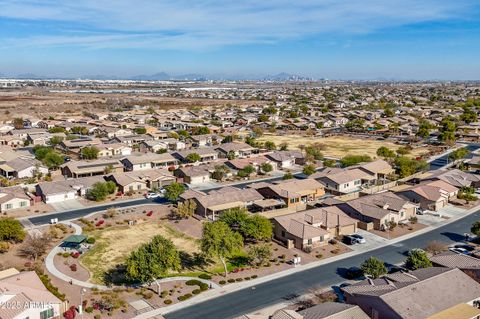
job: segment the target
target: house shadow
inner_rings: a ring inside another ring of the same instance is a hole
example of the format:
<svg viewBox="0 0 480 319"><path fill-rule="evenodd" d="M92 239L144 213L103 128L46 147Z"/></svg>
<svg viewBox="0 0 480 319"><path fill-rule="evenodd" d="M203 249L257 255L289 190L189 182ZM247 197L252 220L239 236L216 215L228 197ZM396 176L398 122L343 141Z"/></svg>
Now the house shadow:
<svg viewBox="0 0 480 319"><path fill-rule="evenodd" d="M445 232L441 233L441 235L446 237L452 241L457 242L464 241L465 239L465 238L464 234L461 234L449 232Z"/></svg>

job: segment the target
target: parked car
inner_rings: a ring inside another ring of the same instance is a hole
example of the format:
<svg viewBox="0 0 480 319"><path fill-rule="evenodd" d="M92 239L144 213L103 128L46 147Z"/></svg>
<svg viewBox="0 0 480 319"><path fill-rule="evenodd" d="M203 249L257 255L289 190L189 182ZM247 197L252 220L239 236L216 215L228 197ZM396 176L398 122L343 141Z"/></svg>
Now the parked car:
<svg viewBox="0 0 480 319"><path fill-rule="evenodd" d="M356 239L357 243L364 244L366 243L366 241L364 237L358 234L349 235L352 237L355 239Z"/></svg>
<svg viewBox="0 0 480 319"><path fill-rule="evenodd" d="M450 247L449 249L450 251L455 252L461 254L469 255L470 254L469 251L463 248Z"/></svg>
<svg viewBox="0 0 480 319"><path fill-rule="evenodd" d="M148 199L152 199L160 197L160 194L155 192L150 192L146 194L145 193L145 197Z"/></svg>
<svg viewBox="0 0 480 319"><path fill-rule="evenodd" d="M343 242L348 245L353 245L357 243L357 239L349 235L345 235L344 237L343 235Z"/></svg>
<svg viewBox="0 0 480 319"><path fill-rule="evenodd" d="M457 244L452 247L454 248L460 248L465 250L469 252L471 252L475 250L475 247L473 245L465 244Z"/></svg>

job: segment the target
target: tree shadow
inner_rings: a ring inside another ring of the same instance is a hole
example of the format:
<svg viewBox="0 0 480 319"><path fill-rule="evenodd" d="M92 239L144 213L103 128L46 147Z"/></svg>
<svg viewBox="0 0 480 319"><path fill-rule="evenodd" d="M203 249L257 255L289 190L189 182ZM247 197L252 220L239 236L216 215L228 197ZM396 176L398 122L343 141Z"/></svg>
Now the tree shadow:
<svg viewBox="0 0 480 319"><path fill-rule="evenodd" d="M208 258L202 254L198 253L189 254L189 253L182 251L180 253L181 267L184 269L191 271L197 270L199 269L204 270L208 265L213 263L214 261Z"/></svg>
<svg viewBox="0 0 480 319"><path fill-rule="evenodd" d="M352 280L359 280L364 278L362 270L358 267L354 267L346 268L340 267L342 268L337 268L336 273L336 274L345 279Z"/></svg>
<svg viewBox="0 0 480 319"><path fill-rule="evenodd" d="M234 267L244 267L248 266L250 262L250 258L245 256L236 256L229 259L229 263Z"/></svg>
<svg viewBox="0 0 480 319"><path fill-rule="evenodd" d="M116 286L125 285L131 285L135 284L135 282L128 280L126 276L126 265L122 264L117 264L117 265L106 272L104 273L103 278L104 281L107 286L118 285Z"/></svg>

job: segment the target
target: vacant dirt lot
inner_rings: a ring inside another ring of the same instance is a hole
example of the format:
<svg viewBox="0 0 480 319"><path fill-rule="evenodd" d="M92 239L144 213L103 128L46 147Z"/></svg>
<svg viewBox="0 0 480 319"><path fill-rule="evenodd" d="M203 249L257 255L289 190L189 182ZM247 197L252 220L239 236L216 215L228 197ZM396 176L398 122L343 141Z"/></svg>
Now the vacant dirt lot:
<svg viewBox="0 0 480 319"><path fill-rule="evenodd" d="M287 143L290 149L299 149L300 145L307 145L315 143L321 143L324 147L323 152L325 156L331 157L340 158L348 154L351 155L361 155L366 154L376 158L376 152L379 147L385 146L393 150L397 149L402 146L389 141L372 139L367 138L363 139L345 136L334 136L322 138L320 137L309 137L297 135L282 135L284 136L266 134L259 139L259 141L272 141L277 144L283 143ZM410 156L418 156L428 152L428 149L424 148L417 148L411 152Z"/></svg>
<svg viewBox="0 0 480 319"><path fill-rule="evenodd" d="M160 221L144 222L139 219L138 224L131 226L115 226L100 230L95 230L87 235L96 237L96 242L92 249L82 256L81 261L83 265L89 269L92 274L91 282L101 283L105 272L124 262L128 255L136 248L142 244L148 242L156 235L160 235L172 240L178 250L192 254L200 251L197 240L182 233L174 229L164 221Z"/></svg>

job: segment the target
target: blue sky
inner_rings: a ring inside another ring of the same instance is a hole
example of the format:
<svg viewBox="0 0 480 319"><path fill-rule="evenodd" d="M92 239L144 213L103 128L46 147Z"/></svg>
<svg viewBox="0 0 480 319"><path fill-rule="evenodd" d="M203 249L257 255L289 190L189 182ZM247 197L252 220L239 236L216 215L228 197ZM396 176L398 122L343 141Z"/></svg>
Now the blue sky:
<svg viewBox="0 0 480 319"><path fill-rule="evenodd" d="M480 79L480 1L473 0L251 0L0 0L0 73L7 75L26 73L55 76L76 76L101 74L120 76L151 74L162 71L174 74L190 73L260 75L283 72L334 79L361 79L384 78L407 79Z"/></svg>

